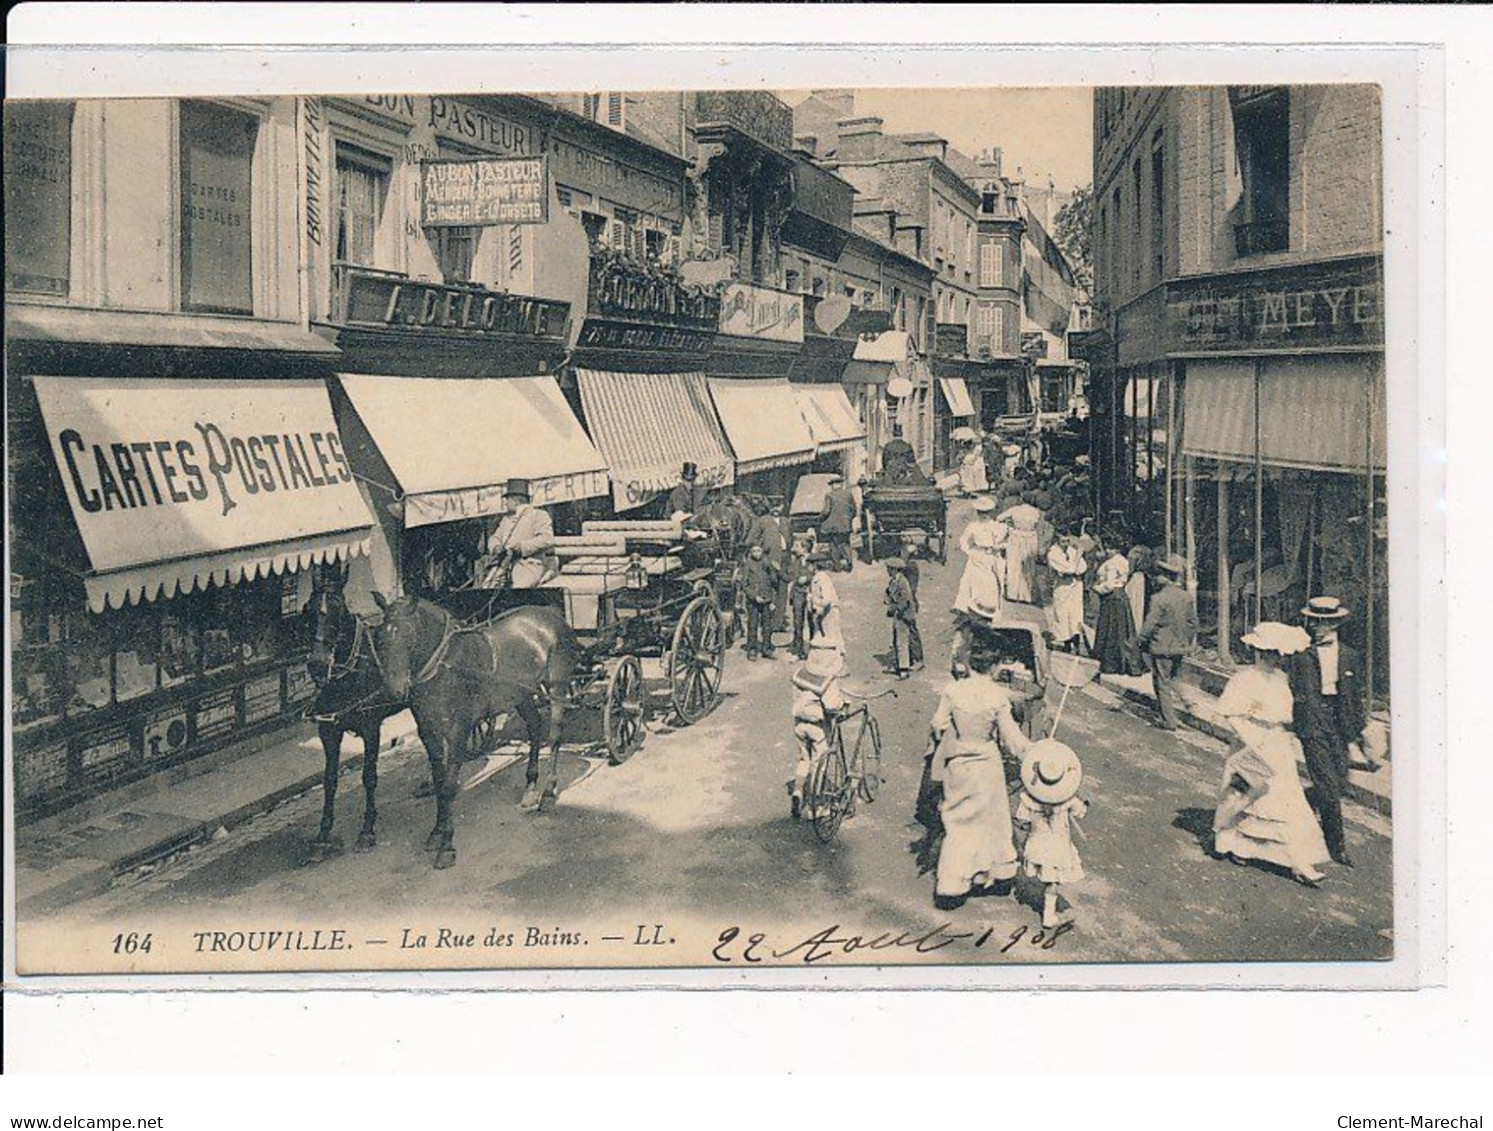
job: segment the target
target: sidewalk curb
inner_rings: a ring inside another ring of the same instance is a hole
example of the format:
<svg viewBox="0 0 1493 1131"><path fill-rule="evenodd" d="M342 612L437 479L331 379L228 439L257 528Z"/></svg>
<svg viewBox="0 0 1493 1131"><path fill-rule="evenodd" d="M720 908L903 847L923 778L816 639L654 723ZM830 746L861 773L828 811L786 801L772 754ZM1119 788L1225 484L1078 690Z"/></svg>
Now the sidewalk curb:
<svg viewBox="0 0 1493 1131"><path fill-rule="evenodd" d="M1366 776L1352 770L1344 788L1344 796L1362 806L1387 817L1392 817L1392 796L1370 788L1357 779ZM1183 723L1189 727L1225 743L1233 741L1233 733L1226 727L1214 720L1198 714L1185 703L1178 712ZM1114 676L1100 675L1098 681L1100 686L1134 704L1148 706L1153 712L1156 708L1155 696L1125 685Z"/></svg>
<svg viewBox="0 0 1493 1131"><path fill-rule="evenodd" d="M107 891L118 877L136 868L211 838L219 828L230 831L295 796L321 786L324 771L318 770L233 810L198 821L189 828L164 837L144 847L99 863L94 867L47 887L40 888L17 898L18 917L53 912L68 904L100 895ZM340 766L340 774L362 767L363 753L344 754Z"/></svg>
<svg viewBox="0 0 1493 1131"><path fill-rule="evenodd" d="M220 828L230 831L293 797L321 787L325 768L319 767L251 801L204 818L190 817L191 824L131 851L75 869L52 884L37 887L23 895L17 887L17 918L54 912L71 903L101 895L108 890L119 876L150 862L210 839ZM361 769L364 756L359 743L346 746L340 762L340 775ZM386 754L416 738L413 728L397 730L380 745L380 754ZM130 799L135 805L146 798L168 792L175 781L162 780L158 790L142 795L138 789L131 791ZM217 773L228 767L218 767Z"/></svg>

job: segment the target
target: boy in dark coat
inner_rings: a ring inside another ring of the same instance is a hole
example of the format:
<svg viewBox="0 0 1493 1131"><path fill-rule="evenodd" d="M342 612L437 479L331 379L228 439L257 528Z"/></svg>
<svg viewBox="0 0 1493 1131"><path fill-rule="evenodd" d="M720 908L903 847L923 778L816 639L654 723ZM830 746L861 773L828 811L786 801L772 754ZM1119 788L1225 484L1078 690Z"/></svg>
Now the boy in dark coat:
<svg viewBox="0 0 1493 1131"><path fill-rule="evenodd" d="M805 543L796 542L788 564L790 583L788 593L788 602L792 636L791 647L792 655L799 660L806 660L808 656L808 599L813 573L809 548Z"/></svg>
<svg viewBox="0 0 1493 1131"><path fill-rule="evenodd" d="M901 558L887 559L888 581L885 593L885 604L888 617L892 618L893 631L892 646L893 669L898 679L906 679L911 671L920 669L923 665L923 653L920 635L916 622L917 599L908 580Z"/></svg>
<svg viewBox="0 0 1493 1131"><path fill-rule="evenodd" d="M755 660L758 656L771 657L774 653L771 632L773 613L778 587L778 570L766 557L761 545L754 545L742 567L741 583L747 606L747 627L745 650L748 660Z"/></svg>

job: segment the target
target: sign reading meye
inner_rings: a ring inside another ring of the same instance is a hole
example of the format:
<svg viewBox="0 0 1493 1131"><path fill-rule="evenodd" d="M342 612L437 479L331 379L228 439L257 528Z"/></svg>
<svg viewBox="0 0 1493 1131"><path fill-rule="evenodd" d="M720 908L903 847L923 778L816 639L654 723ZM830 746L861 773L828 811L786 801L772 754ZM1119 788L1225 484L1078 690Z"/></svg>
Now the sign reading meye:
<svg viewBox="0 0 1493 1131"><path fill-rule="evenodd" d="M458 227L535 224L548 221L549 183L546 156L428 160L421 163L421 222L424 227Z"/></svg>

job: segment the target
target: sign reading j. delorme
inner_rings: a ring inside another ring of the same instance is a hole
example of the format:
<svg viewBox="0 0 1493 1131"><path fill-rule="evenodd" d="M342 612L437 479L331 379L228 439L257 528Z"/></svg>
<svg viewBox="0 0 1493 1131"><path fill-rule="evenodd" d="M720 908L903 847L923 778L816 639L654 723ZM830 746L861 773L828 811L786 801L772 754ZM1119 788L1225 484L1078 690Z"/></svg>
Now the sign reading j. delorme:
<svg viewBox="0 0 1493 1131"><path fill-rule="evenodd" d="M422 226L427 227L457 227L546 223L548 216L548 174L546 158L541 156L424 161L421 166L421 186Z"/></svg>

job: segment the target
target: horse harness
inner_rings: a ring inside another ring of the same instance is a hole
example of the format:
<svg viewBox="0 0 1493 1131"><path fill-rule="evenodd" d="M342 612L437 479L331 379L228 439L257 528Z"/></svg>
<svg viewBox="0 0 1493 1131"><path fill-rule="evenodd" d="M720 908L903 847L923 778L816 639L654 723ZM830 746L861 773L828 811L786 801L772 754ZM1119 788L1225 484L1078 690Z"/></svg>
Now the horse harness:
<svg viewBox="0 0 1493 1131"><path fill-rule="evenodd" d="M445 617L441 639L421 669L412 679L411 688L431 682L443 667L458 674L479 675L496 675L498 671L498 654L492 638L483 631L502 617L483 625L463 627L454 617L442 610ZM489 666L486 673L457 667L447 663L448 654L457 637L466 634L479 636L486 645L489 657ZM541 681L540 687L532 689L531 693L536 699L549 694ZM375 663L379 662L375 652Z"/></svg>

